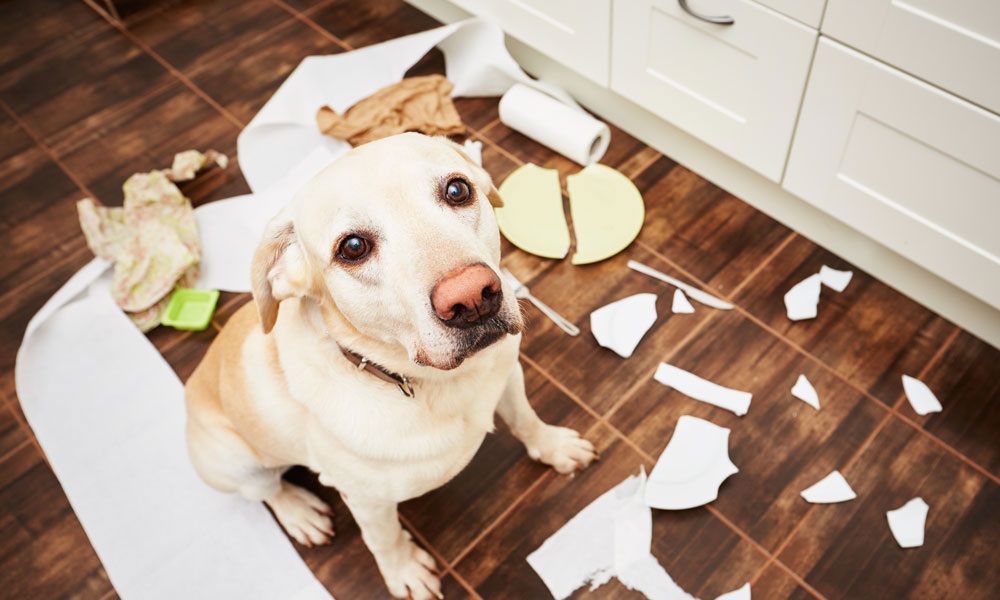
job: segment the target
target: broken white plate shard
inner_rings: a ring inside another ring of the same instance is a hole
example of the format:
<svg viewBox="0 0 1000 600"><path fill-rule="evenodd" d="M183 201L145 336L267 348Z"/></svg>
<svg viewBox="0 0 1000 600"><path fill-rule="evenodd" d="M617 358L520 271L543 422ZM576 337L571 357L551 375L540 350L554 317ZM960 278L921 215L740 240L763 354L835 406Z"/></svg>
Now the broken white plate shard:
<svg viewBox="0 0 1000 600"><path fill-rule="evenodd" d="M801 492L801 496L809 502L816 504L823 504L843 502L854 499L857 497L854 491L840 472L835 470L814 485Z"/></svg>
<svg viewBox="0 0 1000 600"><path fill-rule="evenodd" d="M794 321L815 318L820 295L821 279L819 274L814 274L795 285L784 295L784 301L788 318Z"/></svg>
<svg viewBox="0 0 1000 600"><path fill-rule="evenodd" d="M793 396L805 402L818 410L820 409L818 394L813 387L804 374L800 374L796 382L791 390Z"/></svg>
<svg viewBox="0 0 1000 600"><path fill-rule="evenodd" d="M716 600L751 600L751 591L750 584L749 582L737 589L721 595L716 598Z"/></svg>
<svg viewBox="0 0 1000 600"><path fill-rule="evenodd" d="M695 312L694 308L681 289L675 289L672 304L672 312L678 314L690 314Z"/></svg>
<svg viewBox="0 0 1000 600"><path fill-rule="evenodd" d="M600 345L612 350L624 358L629 358L642 338L651 327L657 318L656 307L656 295L651 293L641 293L616 301L591 312L591 331Z"/></svg>
<svg viewBox="0 0 1000 600"><path fill-rule="evenodd" d="M898 544L903 548L909 548L922 546L924 542L925 523L929 507L919 496L912 499L901 507L887 512L887 518L890 529Z"/></svg>
<svg viewBox="0 0 1000 600"><path fill-rule="evenodd" d="M482 149L483 143L478 140L467 139L463 144L463 148L466 153L478 166L482 166Z"/></svg>
<svg viewBox="0 0 1000 600"><path fill-rule="evenodd" d="M926 384L917 379L904 374L902 378L903 385L906 396L914 411L919 415L925 415L932 412L939 412L943 409L940 402Z"/></svg>
<svg viewBox="0 0 1000 600"><path fill-rule="evenodd" d="M838 292L843 292L852 279L853 275L853 271L843 271L834 269L822 264L819 274L822 284Z"/></svg>
<svg viewBox="0 0 1000 600"><path fill-rule="evenodd" d="M719 488L724 481L739 470L731 461L728 451L728 445L730 430L699 418L686 415L680 417L672 437L656 463L646 483L645 502L650 507L661 509L679 510L698 507L717 499Z"/></svg>
<svg viewBox="0 0 1000 600"><path fill-rule="evenodd" d="M727 388L701 378L691 373L662 362L654 375L655 380L692 398L729 410L739 416L746 415L752 398L752 393Z"/></svg>

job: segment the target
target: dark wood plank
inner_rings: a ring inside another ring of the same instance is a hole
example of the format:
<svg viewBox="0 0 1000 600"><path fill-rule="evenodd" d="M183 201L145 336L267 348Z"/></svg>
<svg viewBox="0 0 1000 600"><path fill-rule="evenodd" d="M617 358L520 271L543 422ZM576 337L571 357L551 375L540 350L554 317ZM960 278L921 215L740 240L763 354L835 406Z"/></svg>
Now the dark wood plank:
<svg viewBox="0 0 1000 600"><path fill-rule="evenodd" d="M366 2L357 2L350 0L334 0L310 12L308 17L313 21L353 48L358 48L438 27L440 23L416 8L397 0L370 0Z"/></svg>
<svg viewBox="0 0 1000 600"><path fill-rule="evenodd" d="M844 475L858 495L856 500L838 504L817 506L779 557L828 598L882 597L887 598L997 598L1000 594L1000 561L995 550L1000 541L1000 518L995 511L1000 501L1000 487L971 468L909 426L894 418ZM887 525L886 511L898 508L917 495L929 505L924 546L905 550L898 546Z"/></svg>
<svg viewBox="0 0 1000 600"><path fill-rule="evenodd" d="M452 481L439 489L404 504L401 508L402 513L447 560L451 561L543 475L550 470L548 466L530 460L522 444L512 436L499 418L497 431L489 435L470 465ZM538 413L548 423L586 431L595 422L587 413L541 376L537 370L525 368L527 396Z"/></svg>
<svg viewBox="0 0 1000 600"><path fill-rule="evenodd" d="M87 38L70 43L58 44L56 48L4 82L0 96L50 147L72 144L74 140L107 126L124 107L134 104L137 98L168 85L174 79L161 65L114 29L106 28Z"/></svg>
<svg viewBox="0 0 1000 600"><path fill-rule="evenodd" d="M0 565L0 588L6 598L101 598L112 591L111 585L81 526L54 476L33 445L26 445L0 464Z"/></svg>
<svg viewBox="0 0 1000 600"><path fill-rule="evenodd" d="M917 375L954 330L952 324L824 249L801 237L795 237L737 296L737 302L766 324L827 363L850 381L890 406L894 405L902 392L901 375ZM854 271L853 279L843 293L837 293L823 286L817 318L795 322L788 320L783 301L783 295L797 283L820 270L823 263L833 268Z"/></svg>
<svg viewBox="0 0 1000 600"><path fill-rule="evenodd" d="M643 375L647 382L612 417L610 421L653 457L658 457L669 442L680 415L691 415L730 429L730 457L740 471L725 481L713 506L768 550L774 552L806 514L810 506L798 494L833 470L843 467L888 412L846 385L836 377L739 314L728 312L713 320L693 340L678 350L670 363L723 386L750 392L754 395L748 413L742 417L688 397L653 380L651 372ZM817 411L789 393L799 374L805 374L820 395L821 409Z"/></svg>
<svg viewBox="0 0 1000 600"><path fill-rule="evenodd" d="M659 159L635 178L635 182L645 199L647 210L644 226L637 240L654 249L722 294L727 295L752 273L790 233L787 228L684 167L677 166L667 157Z"/></svg>
<svg viewBox="0 0 1000 600"><path fill-rule="evenodd" d="M9 406L5 398L0 398L0 460L2 460L12 452L23 444L29 440L18 418L13 411L12 405Z"/></svg>
<svg viewBox="0 0 1000 600"><path fill-rule="evenodd" d="M8 0L0 4L0 38L4 41L0 46L0 80L5 88L9 78L14 76L17 70L31 62L39 59L63 46L72 44L109 27L103 19L79 0L48 0L42 3L35 0Z"/></svg>
<svg viewBox="0 0 1000 600"><path fill-rule="evenodd" d="M1000 478L1000 444L997 439L1000 427L1000 351L963 330L923 380L941 401L944 410L921 417L915 413L909 403L905 401L900 409L901 414L919 423L928 431L941 439L995 476Z"/></svg>
<svg viewBox="0 0 1000 600"><path fill-rule="evenodd" d="M810 600L816 597L797 583L791 576L773 563L765 569L751 587L753 597L766 599L773 598L786 598L790 600Z"/></svg>

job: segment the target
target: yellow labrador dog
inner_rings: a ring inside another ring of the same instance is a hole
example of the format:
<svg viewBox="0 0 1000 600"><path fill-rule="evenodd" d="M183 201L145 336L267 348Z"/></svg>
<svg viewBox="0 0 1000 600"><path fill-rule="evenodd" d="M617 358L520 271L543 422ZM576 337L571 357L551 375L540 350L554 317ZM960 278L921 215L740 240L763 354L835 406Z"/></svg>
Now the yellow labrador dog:
<svg viewBox="0 0 1000 600"><path fill-rule="evenodd" d="M568 474L586 467L594 457L594 447L572 430L543 423L527 402L518 354L523 321L511 287L498 276L501 243L493 209L501 200L487 173L450 141L409 132L360 146L338 159L308 183L269 224L253 261L253 302L232 316L186 385L188 447L195 469L210 486L265 502L291 537L305 545L328 543L333 535L329 507L315 495L282 479L288 467L302 464L318 474L322 484L336 488L355 518L392 595L420 599L441 595L433 559L413 542L398 520L397 504L443 485L468 464L499 414L532 457Z"/></svg>

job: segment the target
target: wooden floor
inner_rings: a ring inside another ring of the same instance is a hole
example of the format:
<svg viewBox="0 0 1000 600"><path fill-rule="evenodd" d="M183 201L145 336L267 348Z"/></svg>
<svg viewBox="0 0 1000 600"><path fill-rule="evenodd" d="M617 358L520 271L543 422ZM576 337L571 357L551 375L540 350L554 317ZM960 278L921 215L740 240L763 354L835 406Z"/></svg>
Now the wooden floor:
<svg viewBox="0 0 1000 600"><path fill-rule="evenodd" d="M444 488L402 505L403 521L444 567L446 597L499 599L546 598L547 592L524 558L580 509L629 474L652 466L682 414L696 415L732 429L731 455L740 472L724 483L718 500L702 508L677 512L654 511L654 554L684 590L708 600L751 581L754 598L1000 598L1000 352L617 129L605 161L634 179L648 205L645 226L637 241L622 255L591 267L538 259L507 246L504 262L542 298L584 330L577 339L566 336L531 306L522 357L531 399L545 420L581 429L599 446L604 459L572 480L533 463L507 433L492 434L467 470ZM0 282L0 598L113 598L116 594L21 414L13 383L14 356L28 319L67 278L91 258L75 217L75 201L89 194L108 204L120 203L120 185L131 173L166 166L176 150L216 148L236 158L229 169L184 187L197 204L247 192L235 154L236 135L304 56L345 51L435 26L435 21L396 0L250 0L117 2L125 27L110 23L79 0L8 0L0 4L0 195L0 231L3 241ZM335 507L337 536L332 546L298 551L337 599L387 597L354 523L335 493L319 491ZM579 167L500 124L495 99L457 102L474 138L484 141L484 163L498 182L527 161L558 169L563 178ZM639 292L656 292L660 317L633 357L626 361L597 346L589 330L589 312L609 302ZM664 360L727 386L754 392L753 407L742 418L683 397L653 381L650 374ZM782 294L823 264L856 271L845 293L823 292L818 319L793 324L784 315ZM625 269L629 257L713 290L738 306L728 313L699 307L694 315L670 315L671 288ZM228 294L210 331L191 334L160 328L149 335L183 379L190 373L223 321L248 297ZM889 533L884 513L919 495L931 505L923 548L901 550ZM839 505L809 505L798 493L835 468L844 474L860 497ZM944 412L919 418L902 396L903 373L925 380L943 402ZM801 372L819 389L824 408L816 412L788 393ZM614 582L582 597L628 597L634 594ZM441 70L441 57L433 55L414 72ZM294 471L290 476L320 489L308 474Z"/></svg>

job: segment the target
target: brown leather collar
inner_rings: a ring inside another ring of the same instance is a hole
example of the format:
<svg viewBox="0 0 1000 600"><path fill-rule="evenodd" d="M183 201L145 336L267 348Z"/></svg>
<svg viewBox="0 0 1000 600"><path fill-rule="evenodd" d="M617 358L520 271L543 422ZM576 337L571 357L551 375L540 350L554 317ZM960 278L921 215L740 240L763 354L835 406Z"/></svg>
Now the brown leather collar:
<svg viewBox="0 0 1000 600"><path fill-rule="evenodd" d="M395 384L398 388L406 397L412 398L416 395L409 379L404 375L391 372L378 365L338 344L338 346L345 357L361 371L366 371L381 380L388 383Z"/></svg>

